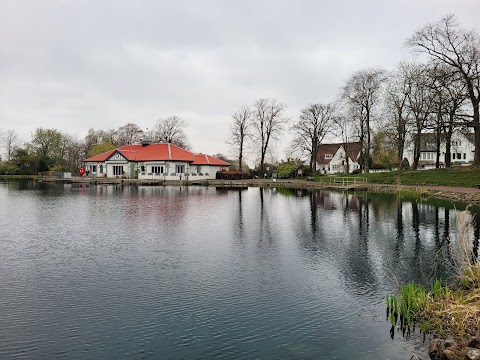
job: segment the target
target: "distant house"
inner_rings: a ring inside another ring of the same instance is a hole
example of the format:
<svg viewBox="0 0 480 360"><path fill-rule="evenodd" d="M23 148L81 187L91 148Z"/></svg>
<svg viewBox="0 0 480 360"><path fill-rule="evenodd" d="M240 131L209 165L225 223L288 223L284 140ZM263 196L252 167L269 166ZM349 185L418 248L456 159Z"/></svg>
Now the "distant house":
<svg viewBox="0 0 480 360"><path fill-rule="evenodd" d="M474 133L469 133L456 132L452 134L451 145L451 165L469 165L473 163L474 159L475 146L474 143ZM431 169L436 167L436 139L435 134L431 133L421 134L420 143L420 157L418 165L418 169ZM414 147L413 142L404 150L404 157L408 160L410 165L413 165L414 155ZM446 147L444 139L442 139L440 146L439 167L445 167L445 155Z"/></svg>
<svg viewBox="0 0 480 360"><path fill-rule="evenodd" d="M95 177L120 178L131 178L161 180L180 180L215 179L217 171L225 170L231 164L208 155L202 154L195 154L186 150L169 143L151 143L145 142L141 144L128 145L85 159L85 164L88 176Z"/></svg>
<svg viewBox="0 0 480 360"><path fill-rule="evenodd" d="M347 157L348 155L349 173L360 169L359 161L361 150L361 145L358 141L346 144L342 143L328 144L321 144L318 148L316 160L318 170L325 174L345 173L347 168ZM347 151L344 150L346 146Z"/></svg>

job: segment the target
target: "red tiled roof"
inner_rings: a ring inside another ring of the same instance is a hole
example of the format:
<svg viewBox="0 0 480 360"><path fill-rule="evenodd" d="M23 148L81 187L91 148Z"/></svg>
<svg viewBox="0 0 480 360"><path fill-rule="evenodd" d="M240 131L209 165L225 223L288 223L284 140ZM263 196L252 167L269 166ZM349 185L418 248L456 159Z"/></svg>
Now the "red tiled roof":
<svg viewBox="0 0 480 360"><path fill-rule="evenodd" d="M181 161L190 162L196 165L207 165L230 166L230 164L208 155L198 154L194 154L175 145L167 143L156 143L144 146L140 145L127 145L86 159L85 162L103 162L116 152L120 153L123 156L130 161Z"/></svg>
<svg viewBox="0 0 480 360"><path fill-rule="evenodd" d="M222 160L216 158L209 155L203 154L194 154L194 161L191 165L207 165L226 166L230 166L232 165Z"/></svg>
<svg viewBox="0 0 480 360"><path fill-rule="evenodd" d="M342 148L344 143L336 143L334 144L321 144L318 148L317 153L317 157L316 159L318 164L323 165L329 164L332 159L326 159L324 154L331 154L333 158L341 146ZM357 160L360 153L361 147L360 143L356 142L351 143L347 143L347 151L349 158L353 160Z"/></svg>
<svg viewBox="0 0 480 360"><path fill-rule="evenodd" d="M111 150L94 156L87 159L85 161L97 162L101 162L106 160L109 156L115 152L115 150Z"/></svg>

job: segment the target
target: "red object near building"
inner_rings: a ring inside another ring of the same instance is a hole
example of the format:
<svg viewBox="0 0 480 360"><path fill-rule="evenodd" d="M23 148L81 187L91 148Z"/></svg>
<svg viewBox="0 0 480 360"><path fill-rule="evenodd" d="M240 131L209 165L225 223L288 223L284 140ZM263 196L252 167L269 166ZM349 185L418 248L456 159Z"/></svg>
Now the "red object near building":
<svg viewBox="0 0 480 360"><path fill-rule="evenodd" d="M83 176L85 174L85 170L82 166L82 168L80 168L79 172L81 173L79 174Z"/></svg>

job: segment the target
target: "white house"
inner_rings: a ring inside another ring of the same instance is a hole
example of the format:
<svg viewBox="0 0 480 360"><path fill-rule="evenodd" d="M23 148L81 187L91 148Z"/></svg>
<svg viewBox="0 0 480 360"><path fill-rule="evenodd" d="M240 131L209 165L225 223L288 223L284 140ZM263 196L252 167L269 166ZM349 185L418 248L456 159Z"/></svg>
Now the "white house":
<svg viewBox="0 0 480 360"><path fill-rule="evenodd" d="M358 142L353 142L345 144L341 143L329 144L321 144L318 148L316 160L318 170L325 174L345 173L347 165L347 152L348 156L349 171L350 173L356 170L360 169L359 159L361 151L361 144ZM346 147L347 151L344 151Z"/></svg>
<svg viewBox="0 0 480 360"><path fill-rule="evenodd" d="M469 165L473 163L475 147L474 142L474 133L468 133L466 134L458 131L452 134L451 145L451 165ZM429 133L422 134L420 144L420 157L418 167L418 169L430 169L435 168L436 158L436 143L435 134ZM412 165L414 160L414 147L413 142L404 150L404 157L408 160L410 165ZM441 168L445 166L445 154L446 148L445 141L442 141L440 148L439 164Z"/></svg>
<svg viewBox="0 0 480 360"><path fill-rule="evenodd" d="M84 161L88 176L94 177L117 178L132 178L156 180L190 180L215 179L216 173L229 167L229 163L205 154L195 154L169 143L151 143L145 142L141 144L128 145L88 158Z"/></svg>

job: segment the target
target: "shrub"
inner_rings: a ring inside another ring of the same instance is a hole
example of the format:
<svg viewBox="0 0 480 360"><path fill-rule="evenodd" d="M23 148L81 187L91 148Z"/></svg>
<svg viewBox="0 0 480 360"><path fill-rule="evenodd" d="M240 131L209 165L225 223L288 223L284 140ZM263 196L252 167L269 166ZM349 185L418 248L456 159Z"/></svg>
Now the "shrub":
<svg viewBox="0 0 480 360"><path fill-rule="evenodd" d="M18 168L14 165L6 163L2 163L4 164L0 164L0 175L17 174L18 172Z"/></svg>
<svg viewBox="0 0 480 360"><path fill-rule="evenodd" d="M296 169L296 165L293 163L281 163L283 164L279 164L277 168L277 172L278 178L290 178L295 176Z"/></svg>
<svg viewBox="0 0 480 360"><path fill-rule="evenodd" d="M234 170L230 171L218 171L216 174L216 179L231 180L236 180L245 179L249 178L249 173L244 171Z"/></svg>

